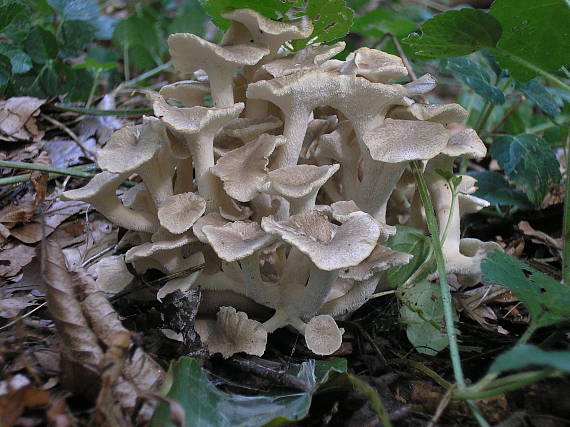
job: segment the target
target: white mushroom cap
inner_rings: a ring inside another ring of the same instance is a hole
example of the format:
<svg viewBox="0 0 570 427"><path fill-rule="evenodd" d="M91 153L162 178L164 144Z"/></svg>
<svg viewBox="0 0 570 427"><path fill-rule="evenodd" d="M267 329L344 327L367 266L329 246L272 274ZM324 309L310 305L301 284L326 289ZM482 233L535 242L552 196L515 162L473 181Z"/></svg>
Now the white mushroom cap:
<svg viewBox="0 0 570 427"><path fill-rule="evenodd" d="M339 277L346 279L350 279L358 281L362 281L370 279L373 276L378 273L393 267L408 264L413 257L411 254L395 251L385 246L378 245L368 257L358 265L344 269L339 272Z"/></svg>
<svg viewBox="0 0 570 427"><path fill-rule="evenodd" d="M480 159L486 156L487 150L484 143L473 129L466 129L457 133L452 133L446 147L441 151L444 154L451 157L460 157Z"/></svg>
<svg viewBox="0 0 570 427"><path fill-rule="evenodd" d="M262 71L266 72L273 77L279 77L315 68L345 49L345 42L339 42L332 45L321 44L315 45L309 45L302 49L290 55L283 58L279 58L265 64L261 68Z"/></svg>
<svg viewBox="0 0 570 427"><path fill-rule="evenodd" d="M437 123L417 121L386 119L382 125L369 131L364 135L363 140L370 152L372 159L379 161L390 163L397 163L414 160L426 160L434 157L442 151L446 145L449 137L448 132L443 125Z"/></svg>
<svg viewBox="0 0 570 427"><path fill-rule="evenodd" d="M263 356L267 342L267 333L262 324L252 319L248 319L247 313L238 312L232 307L221 306L217 314L217 322L198 321L195 325L196 330L207 347L210 354L221 353L225 359L237 353L242 352L252 355Z"/></svg>
<svg viewBox="0 0 570 427"><path fill-rule="evenodd" d="M312 318L306 326L304 333L306 343L308 348L314 353L318 355L330 355L340 348L342 341L342 336L344 332L344 329L339 328L333 318L329 315L319 315Z"/></svg>
<svg viewBox="0 0 570 427"><path fill-rule="evenodd" d="M247 222L235 221L219 227L208 225L202 227L202 231L215 252L224 261L230 262L242 259L251 255L263 248L271 244L274 240L273 236L263 231L261 227L255 222Z"/></svg>
<svg viewBox="0 0 570 427"><path fill-rule="evenodd" d="M272 217L266 217L262 219L261 227L268 233L278 235L281 239L294 246L309 257L319 270L331 271L357 265L370 255L380 235L380 228L374 219L369 215L362 212L355 212L348 221L339 227L329 222L325 214L314 211L308 211L301 214L292 216L287 221L279 222L274 221Z"/></svg>
<svg viewBox="0 0 570 427"><path fill-rule="evenodd" d="M203 227L208 226L220 227L226 225L229 221L223 217L218 213L212 212L214 213L209 213L199 218L193 225L193 232L200 242L205 243L209 243L207 238L203 231Z"/></svg>
<svg viewBox="0 0 570 427"><path fill-rule="evenodd" d="M96 282L98 288L105 293L119 293L128 286L133 281L134 277L128 270L125 261L125 255L116 255L103 258L96 264L95 270L97 275Z"/></svg>
<svg viewBox="0 0 570 427"><path fill-rule="evenodd" d="M423 95L432 91L437 85L437 81L431 74L426 74L411 82L404 85L404 87L408 92L407 96L412 97L412 96Z"/></svg>
<svg viewBox="0 0 570 427"><path fill-rule="evenodd" d="M351 74L364 77L373 82L379 83L384 83L394 79L407 76L408 72L400 57L383 52L375 49L371 49L366 47L361 47L347 56L346 62L339 71L342 74Z"/></svg>
<svg viewBox="0 0 570 427"><path fill-rule="evenodd" d="M269 53L268 49L262 47L249 45L221 46L211 43L193 34L183 33L171 34L168 39L169 48L174 67L180 72L191 73L202 68L208 75L215 107L227 107L233 104L233 74L240 66L256 64L262 58Z"/></svg>
<svg viewBox="0 0 570 427"><path fill-rule="evenodd" d="M461 194L461 192L458 196L460 212L460 215L463 216L468 214L475 213L486 207L487 207L491 204L485 200L475 196L467 194Z"/></svg>
<svg viewBox="0 0 570 427"><path fill-rule="evenodd" d="M122 128L112 134L104 148L97 153L97 161L101 168L114 173L133 172L147 163L157 154L162 147L161 135L162 135L162 126L159 120L153 117L143 117L143 125L129 125Z"/></svg>
<svg viewBox="0 0 570 427"><path fill-rule="evenodd" d="M269 157L276 147L286 142L282 136L274 136L265 134L260 136L257 140L249 142L243 146L229 152L219 159L217 163L210 171L222 180L224 189L228 195L237 200L243 202L248 202L257 196L259 187L265 182L267 172L266 168L269 161Z"/></svg>
<svg viewBox="0 0 570 427"><path fill-rule="evenodd" d="M337 172L340 166L338 163L331 165L318 166L310 165L296 165L275 170L268 173L267 178L267 182L263 189L264 192L275 195L280 195L289 198L300 198L308 195L314 191L319 189L333 174Z"/></svg>
<svg viewBox="0 0 570 427"><path fill-rule="evenodd" d="M237 118L228 123L222 130L221 134L240 139L241 141L246 142L253 140L264 134L277 129L283 125L282 121L276 117L272 116L261 118Z"/></svg>
<svg viewBox="0 0 570 427"><path fill-rule="evenodd" d="M161 225L173 234L180 234L185 232L190 229L197 219L205 212L206 206L206 201L199 195L192 193L183 193L169 196L158 210L158 217Z"/></svg>
<svg viewBox="0 0 570 427"><path fill-rule="evenodd" d="M198 240L190 233L179 235L164 236L162 232L163 237L171 237L170 239L144 243L144 244L131 248L125 255L125 261L134 265L136 270L141 272L151 268L155 268L167 274L182 270L185 265L185 260L182 256L181 249L186 246Z"/></svg>
<svg viewBox="0 0 570 427"><path fill-rule="evenodd" d="M139 210L129 209L123 205L116 195L116 190L121 183L126 179L128 174L115 174L110 172L104 171L92 178L87 185L79 189L69 190L62 194L62 199L67 200L77 200L89 203L112 222L126 229L153 233L158 227L157 220L151 213Z"/></svg>
<svg viewBox="0 0 570 427"><path fill-rule="evenodd" d="M313 30L312 24L306 17L294 21L284 22L272 20L251 9L236 9L222 14L223 17L232 21L232 25L222 40L222 45L251 42L255 44L269 48L274 54L280 46L288 40L303 39L310 36Z"/></svg>
<svg viewBox="0 0 570 427"><path fill-rule="evenodd" d="M202 106L204 102L204 98L206 94L210 93L210 85L206 82L192 81L187 80L183 81L180 81L163 86L158 93L166 99L174 99L182 103L185 107Z"/></svg>
<svg viewBox="0 0 570 427"><path fill-rule="evenodd" d="M406 120L422 120L445 124L449 123L462 122L468 118L468 113L463 107L458 104L425 104L415 103L409 106L398 106L389 111L388 117L395 119Z"/></svg>

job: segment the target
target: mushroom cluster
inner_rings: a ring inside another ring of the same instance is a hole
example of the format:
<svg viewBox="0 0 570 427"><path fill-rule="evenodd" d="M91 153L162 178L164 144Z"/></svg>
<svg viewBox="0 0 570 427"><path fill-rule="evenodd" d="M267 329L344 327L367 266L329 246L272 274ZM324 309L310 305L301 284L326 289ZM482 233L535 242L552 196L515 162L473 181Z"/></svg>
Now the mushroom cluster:
<svg viewBox="0 0 570 427"><path fill-rule="evenodd" d="M464 176L460 190L452 189L439 170L452 172L454 158L481 158L486 148L473 130L448 126L466 120L467 112L458 104L432 105L414 101L435 88L436 80L429 74L404 85L390 82L408 76L401 58L373 49L359 48L343 61L331 59L345 48L342 42L331 45L312 44L294 53L284 48L289 40L308 38L313 26L306 18L288 22L273 21L245 8L223 14L232 24L218 46L191 34L172 34L168 40L173 63L178 72L198 76L197 80L176 82L148 94L155 116L118 130L98 154L98 163L103 171L82 188L63 193L66 199L87 201L112 222L128 230L119 244L127 253L105 259L99 267L98 283L104 290L116 292L131 281L126 262L139 273L155 268L166 275L178 274L159 291L159 298L175 290L199 287L202 291L201 318L196 328L210 351L227 357L239 351L260 355L266 350L267 334L284 327L292 327L304 335L308 348L318 355L332 354L341 344L343 331L335 321L362 306L373 294L386 269L408 263L412 255L392 250L384 245L401 222L425 228L424 215L407 167L410 161L421 160L426 164L426 176L442 232L446 229L444 248L449 270L461 284L479 281L481 257L495 245L460 237L460 215L480 209L487 203L473 196L475 180ZM118 197L117 189L123 180L136 174L141 182ZM209 93L214 106L204 106ZM459 190L459 203L451 202Z"/></svg>

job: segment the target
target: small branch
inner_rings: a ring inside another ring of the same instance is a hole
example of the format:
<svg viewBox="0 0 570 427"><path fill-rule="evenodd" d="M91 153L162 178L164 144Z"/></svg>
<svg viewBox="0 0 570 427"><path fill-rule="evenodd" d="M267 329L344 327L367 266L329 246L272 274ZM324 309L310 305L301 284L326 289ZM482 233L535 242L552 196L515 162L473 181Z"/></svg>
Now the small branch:
<svg viewBox="0 0 570 427"><path fill-rule="evenodd" d="M394 34L390 33L386 33L386 34L392 41L400 57L412 80L417 80L417 76L411 65L400 44L397 38Z"/></svg>
<svg viewBox="0 0 570 427"><path fill-rule="evenodd" d="M496 133L506 122L522 104L526 101L526 97L521 94L516 95L520 98L518 102L511 107L505 114L501 120L490 130L490 134Z"/></svg>
<svg viewBox="0 0 570 427"><path fill-rule="evenodd" d="M274 370L257 363L253 360L241 358L234 356L227 360L228 363L244 372L253 374L261 378L263 378L287 388L304 392L310 392L310 386L306 382L295 376Z"/></svg>
<svg viewBox="0 0 570 427"><path fill-rule="evenodd" d="M124 82L118 85L111 93L115 93L124 88L138 84L138 83L147 79L161 72L171 68L171 61L167 62L147 71L132 79Z"/></svg>
<svg viewBox="0 0 570 427"><path fill-rule="evenodd" d="M57 120L47 115L42 113L40 116L58 128L62 130L69 135L72 140L79 146L86 158L94 162L96 158L95 154L86 147L78 136L68 127L64 124Z"/></svg>
<svg viewBox="0 0 570 427"><path fill-rule="evenodd" d="M22 175L17 175L9 177L4 178L0 178L0 187L9 185L18 184L29 181L31 174L20 174ZM85 165L69 168L75 170L87 172L87 171L94 170L98 169L98 165L94 164ZM61 175L62 174L50 173L48 179L51 180Z"/></svg>

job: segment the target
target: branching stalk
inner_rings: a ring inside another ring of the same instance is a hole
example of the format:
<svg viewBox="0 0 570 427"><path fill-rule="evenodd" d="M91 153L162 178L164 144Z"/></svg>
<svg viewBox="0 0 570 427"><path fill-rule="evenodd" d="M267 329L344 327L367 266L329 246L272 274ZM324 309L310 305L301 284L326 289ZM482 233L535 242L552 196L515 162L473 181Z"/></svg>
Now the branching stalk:
<svg viewBox="0 0 570 427"><path fill-rule="evenodd" d="M562 281L570 286L570 179L569 181L570 175L570 132L566 138L566 148L565 152L566 160L566 172L565 193L564 208L563 231L563 236L564 242L562 262Z"/></svg>

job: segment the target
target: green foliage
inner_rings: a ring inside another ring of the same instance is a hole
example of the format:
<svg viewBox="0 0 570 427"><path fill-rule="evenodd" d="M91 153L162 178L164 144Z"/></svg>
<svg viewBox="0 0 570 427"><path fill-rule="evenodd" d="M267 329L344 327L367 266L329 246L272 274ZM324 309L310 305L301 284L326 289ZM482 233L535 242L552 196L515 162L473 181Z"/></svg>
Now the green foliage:
<svg viewBox="0 0 570 427"><path fill-rule="evenodd" d="M525 210L531 210L533 206L524 193L517 189L513 189L505 177L499 173L494 171L486 171L482 172L472 172L469 174L477 179L477 190L474 195L487 201L496 206L510 206Z"/></svg>
<svg viewBox="0 0 570 427"><path fill-rule="evenodd" d="M25 6L19 2L15 1L9 1L0 6L0 31L2 31L9 26L12 21L19 15L24 15L27 11Z"/></svg>
<svg viewBox="0 0 570 427"><path fill-rule="evenodd" d="M414 50L416 55L431 58L442 58L463 56L482 49L495 47L501 35L501 27L497 20L482 11L467 8L459 10L453 10L437 15L421 25L422 36L415 33L410 35L403 41Z"/></svg>
<svg viewBox="0 0 570 427"><path fill-rule="evenodd" d="M273 19L282 19L293 4L291 1L272 0L199 0L201 5L212 19L213 23L221 29L225 30L230 26L230 21L221 17L223 12L233 9L248 8L254 10L267 17Z"/></svg>
<svg viewBox="0 0 570 427"><path fill-rule="evenodd" d="M526 83L521 83L517 82L516 88L523 92L528 98L532 102L546 114L550 116L555 116L560 113L560 109L554 98L536 77Z"/></svg>
<svg viewBox="0 0 570 427"><path fill-rule="evenodd" d="M413 228L404 226L396 226L397 230L396 234L390 237L386 244L390 248L397 251L408 253L414 256L408 264L392 268L387 271L385 277L386 283L392 287L398 287L402 285L416 272L421 273L421 276L417 277L417 281L423 280L428 275L436 270L433 263L428 266L423 265L432 253L431 239L424 235L419 231Z"/></svg>
<svg viewBox="0 0 570 427"><path fill-rule="evenodd" d="M406 325L406 333L409 340L417 351L422 354L435 355L448 346L448 338L443 325L443 305L437 284L430 283L429 281L421 281L416 283L410 288L404 291L400 296L402 306L400 310L401 322Z"/></svg>
<svg viewBox="0 0 570 427"><path fill-rule="evenodd" d="M411 20L403 17L395 16L388 11L382 8L377 8L362 15L354 18L351 32L379 39L387 33L391 33L399 38L407 35L416 29L417 24Z"/></svg>
<svg viewBox="0 0 570 427"><path fill-rule="evenodd" d="M502 35L496 47L521 58L542 69L549 72L554 72L570 62L570 32L568 28L570 20L570 3L566 0L497 0L492 4L491 15L501 23L503 30ZM502 67L508 69L513 77L522 82L526 82L537 75L537 73L513 59L499 54L497 58Z"/></svg>
<svg viewBox="0 0 570 427"><path fill-rule="evenodd" d="M303 47L310 41L319 43L332 41L341 38L347 34L352 25L354 12L350 8L346 6L344 0L308 0L306 8L303 14L307 16L311 21L314 27L313 32L309 38L302 40L296 40L292 42L295 49L299 49Z"/></svg>
<svg viewBox="0 0 570 427"><path fill-rule="evenodd" d="M561 178L557 159L546 143L539 136L527 134L509 135L497 138L491 146L490 152L492 157L496 160L512 182L525 192L529 199L535 206L539 206L548 191L549 185L554 182L558 182Z"/></svg>
<svg viewBox="0 0 570 427"><path fill-rule="evenodd" d="M308 361L288 372L307 383L309 392L276 392L249 396L226 393L216 388L208 379L196 359L182 357L176 361L172 362L168 374L170 384L166 397L179 403L185 411L187 426L247 426L278 425L299 420L305 417L308 413L313 395L321 385L329 381L331 374L347 372L346 359L332 359L324 361ZM170 418L168 405L161 403L156 410L150 426L169 426L174 425Z"/></svg>
<svg viewBox="0 0 570 427"><path fill-rule="evenodd" d="M63 20L69 20L86 21L94 19L99 16L99 7L95 1L91 0L47 0L47 3L60 15Z"/></svg>
<svg viewBox="0 0 570 427"><path fill-rule="evenodd" d="M483 260L481 265L485 280L490 282L508 287L526 307L531 315L531 323L529 327L534 329L570 320L570 286L556 281L545 274L514 258L498 251L490 254Z"/></svg>
<svg viewBox="0 0 570 427"><path fill-rule="evenodd" d="M523 369L532 366L537 366L545 368L551 368L566 372L570 372L570 351L545 351L533 345L526 344L516 346L498 356L489 369L489 373L498 374L506 371Z"/></svg>
<svg viewBox="0 0 570 427"><path fill-rule="evenodd" d="M464 57L453 58L442 61L443 67L466 84L482 97L496 105L502 105L505 101L505 97L502 91L491 83L491 78L489 73L481 66L475 62Z"/></svg>

